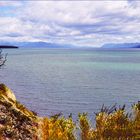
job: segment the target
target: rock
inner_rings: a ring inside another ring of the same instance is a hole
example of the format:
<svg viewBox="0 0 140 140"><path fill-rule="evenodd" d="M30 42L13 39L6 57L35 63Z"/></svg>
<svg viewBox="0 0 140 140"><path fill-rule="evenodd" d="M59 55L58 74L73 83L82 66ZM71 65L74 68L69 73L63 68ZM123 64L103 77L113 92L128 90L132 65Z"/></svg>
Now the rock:
<svg viewBox="0 0 140 140"><path fill-rule="evenodd" d="M39 117L37 116L25 107L24 105L20 104L21 103L17 101L15 96L13 92L6 86L4 84L0 84L0 139L4 140L8 139L13 140L26 140L24 139L33 140L38 140L38 123Z"/></svg>
<svg viewBox="0 0 140 140"><path fill-rule="evenodd" d="M12 91L6 86L4 84L0 84L0 94L14 101L16 101L16 98Z"/></svg>

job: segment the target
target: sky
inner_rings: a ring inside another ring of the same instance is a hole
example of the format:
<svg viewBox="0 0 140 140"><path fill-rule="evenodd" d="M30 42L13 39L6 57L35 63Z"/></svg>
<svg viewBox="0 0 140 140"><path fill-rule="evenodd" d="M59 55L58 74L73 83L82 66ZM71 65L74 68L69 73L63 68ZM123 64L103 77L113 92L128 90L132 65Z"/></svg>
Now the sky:
<svg viewBox="0 0 140 140"><path fill-rule="evenodd" d="M102 0L94 1L59 1L57 0L51 1L2 1L0 0L0 41L20 42L31 41L29 42L38 41L42 41L46 42L64 44L68 44L77 46L94 47L99 47L107 43L121 43L140 42L140 1L129 0L125 0L117 1L119 0L109 1Z"/></svg>

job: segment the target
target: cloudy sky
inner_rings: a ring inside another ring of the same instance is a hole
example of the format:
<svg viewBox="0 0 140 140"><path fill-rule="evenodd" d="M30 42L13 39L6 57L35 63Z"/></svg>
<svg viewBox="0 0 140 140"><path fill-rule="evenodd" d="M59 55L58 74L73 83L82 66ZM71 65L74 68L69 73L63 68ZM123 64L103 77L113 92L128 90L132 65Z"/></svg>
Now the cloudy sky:
<svg viewBox="0 0 140 140"><path fill-rule="evenodd" d="M119 1L116 0L112 1L61 1L56 0L54 1L0 1L0 41L44 41L53 43L70 44L81 46L85 46L98 47L104 44L104 43L140 42L140 1L127 0Z"/></svg>

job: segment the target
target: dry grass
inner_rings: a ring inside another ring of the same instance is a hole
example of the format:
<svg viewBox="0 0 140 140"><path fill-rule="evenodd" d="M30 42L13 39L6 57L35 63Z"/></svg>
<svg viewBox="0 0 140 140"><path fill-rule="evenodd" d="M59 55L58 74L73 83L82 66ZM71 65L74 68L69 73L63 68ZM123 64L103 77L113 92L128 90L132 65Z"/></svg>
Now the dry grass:
<svg viewBox="0 0 140 140"><path fill-rule="evenodd" d="M84 114L79 114L79 122L77 127L75 123L74 123L71 117L67 119L63 118L62 116L60 119L58 115L57 115L50 118L44 118L42 124L41 123L42 135L43 136L42 140L74 140L78 139L85 140L140 140L140 102L136 103L138 104L133 105L131 114L127 114L125 111L125 107L119 108L117 109L115 106L111 108L107 108L103 106L100 112L96 114L96 124L95 128L91 128L91 123L89 122L87 114L83 113ZM75 135L75 132L80 130L80 138Z"/></svg>
<svg viewBox="0 0 140 140"><path fill-rule="evenodd" d="M43 118L42 126L41 124L43 135L42 133L43 139L44 140L74 140L76 139L74 135L75 127L75 125L72 119L73 118L67 118L69 119L62 118L64 117L58 118L58 116L56 115L50 118L51 119L45 118Z"/></svg>

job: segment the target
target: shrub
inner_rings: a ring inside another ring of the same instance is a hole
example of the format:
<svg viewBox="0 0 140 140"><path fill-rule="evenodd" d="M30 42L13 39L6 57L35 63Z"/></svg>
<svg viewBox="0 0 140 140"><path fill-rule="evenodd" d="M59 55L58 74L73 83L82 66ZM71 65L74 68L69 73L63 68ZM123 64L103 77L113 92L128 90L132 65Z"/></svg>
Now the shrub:
<svg viewBox="0 0 140 140"><path fill-rule="evenodd" d="M56 115L50 118L43 118L42 125L41 123L41 128L43 132L42 137L43 135L43 140L73 140L77 139L86 140L124 140L128 139L129 140L136 140L140 139L140 102L137 102L139 103L133 105L132 110L132 114L128 114L125 110L125 106L117 108L116 106L109 108L103 106L100 112L96 113L96 119L95 117L96 124L94 128L90 126L92 126L91 122L89 121L87 113L79 114L79 122L77 128L79 132L80 129L80 138L75 135L76 129L76 125L73 121L71 117L67 119L63 117L59 118L59 115Z"/></svg>

